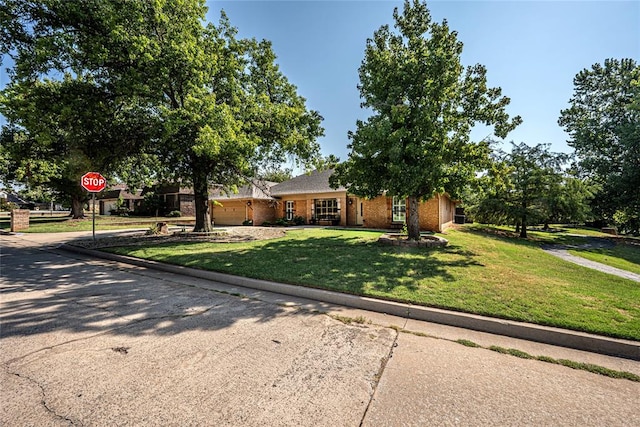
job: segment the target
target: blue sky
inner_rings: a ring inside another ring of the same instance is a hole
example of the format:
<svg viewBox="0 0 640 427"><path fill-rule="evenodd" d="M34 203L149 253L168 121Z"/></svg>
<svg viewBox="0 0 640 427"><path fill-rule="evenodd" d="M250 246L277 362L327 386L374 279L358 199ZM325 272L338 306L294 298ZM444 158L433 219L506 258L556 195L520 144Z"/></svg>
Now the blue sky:
<svg viewBox="0 0 640 427"><path fill-rule="evenodd" d="M523 124L509 134L505 141L524 142L530 145L549 142L553 151L572 152L566 142L568 137L557 124L560 110L567 107L573 91L573 77L581 70L609 58L633 58L640 61L640 1L483 1L427 1L433 19L439 22L445 18L464 44L462 59L463 65L484 64L487 68L488 84L503 88L503 94L511 98L509 114L522 116ZM368 112L360 109L357 71L363 58L366 41L382 24L393 24L392 13L395 6L402 9L403 1L269 1L209 1L209 21L218 22L220 9L224 9L240 36L271 40L281 69L307 100L308 107L319 111L324 118L325 137L319 140L324 155L334 154L345 161L349 153L347 132L355 129L356 119L367 119ZM491 133L492 129L480 128L473 131L472 138L479 140Z"/></svg>
<svg viewBox="0 0 640 427"><path fill-rule="evenodd" d="M530 145L550 143L553 151L572 152L566 141L568 137L557 124L560 110L567 107L573 91L573 77L581 70L609 58L633 58L640 61L640 1L476 1L431 1L427 3L434 20L446 19L464 45L462 60L464 65L482 64L487 66L489 85L502 87L503 93L511 98L509 114L522 116L524 122L507 137L506 141L524 142ZM367 119L368 112L360 108L357 71L363 58L366 41L382 24L393 24L392 13L395 6L402 8L403 1L378 0L354 1L270 1L235 0L231 1L208 1L208 20L218 22L220 10L224 9L241 37L253 37L271 40L281 69L307 100L308 107L319 111L324 118L325 136L319 140L324 155L334 154L344 160L348 157L348 130L355 130L356 119ZM480 127L471 134L478 141L490 134L492 129ZM0 88L9 81L4 69L9 64L4 63L0 72Z"/></svg>

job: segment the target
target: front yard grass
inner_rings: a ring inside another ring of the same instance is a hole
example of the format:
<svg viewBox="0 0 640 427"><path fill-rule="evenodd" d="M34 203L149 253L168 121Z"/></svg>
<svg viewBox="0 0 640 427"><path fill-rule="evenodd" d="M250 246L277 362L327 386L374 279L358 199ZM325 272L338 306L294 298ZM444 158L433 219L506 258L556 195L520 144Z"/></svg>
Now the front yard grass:
<svg viewBox="0 0 640 427"><path fill-rule="evenodd" d="M464 226L442 236L449 240L449 246L443 249L399 248L379 245L376 241L381 233L349 230L305 229L289 230L285 238L239 243L200 243L188 242L142 247L108 248L111 252L169 263L238 275L385 299L565 328L627 339L640 340L640 284L575 265L547 254L540 249L538 242L489 233L478 227Z"/></svg>
<svg viewBox="0 0 640 427"><path fill-rule="evenodd" d="M67 216L42 217L34 216L30 217L30 224L28 229L21 231L25 233L52 233L82 231L91 231L93 226L93 221L90 212L84 219L72 219ZM124 217L104 215L96 215L96 230L111 230L141 228L148 228L154 225L158 222L179 223L186 223L194 221L194 217L173 217L169 218L163 217ZM8 217L4 223L0 223L0 228L10 228Z"/></svg>
<svg viewBox="0 0 640 427"><path fill-rule="evenodd" d="M571 249L568 253L594 261L635 273L640 275L640 246L625 244L619 244L614 247L610 248L578 249Z"/></svg>

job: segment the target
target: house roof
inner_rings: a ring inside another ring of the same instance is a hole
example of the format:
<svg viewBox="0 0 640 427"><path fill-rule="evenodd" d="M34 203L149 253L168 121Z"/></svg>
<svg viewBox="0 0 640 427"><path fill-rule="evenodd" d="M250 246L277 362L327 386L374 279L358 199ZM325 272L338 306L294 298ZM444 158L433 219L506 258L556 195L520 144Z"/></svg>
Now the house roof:
<svg viewBox="0 0 640 427"><path fill-rule="evenodd" d="M307 174L301 175L276 185L271 188L271 196L277 196L295 194L321 193L334 192L345 192L346 188L341 186L336 189L331 188L329 185L329 178L335 170L331 169L321 171L315 170Z"/></svg>
<svg viewBox="0 0 640 427"><path fill-rule="evenodd" d="M117 199L121 197L123 199L138 200L143 198L141 194L142 192L141 190L137 190L135 194L130 193L127 189L114 189L109 189L103 192L99 199Z"/></svg>
<svg viewBox="0 0 640 427"><path fill-rule="evenodd" d="M126 184L122 183L118 183L110 186L99 195L99 199L116 199L118 198L134 200L142 199L142 190L135 190L132 194L129 190Z"/></svg>
<svg viewBox="0 0 640 427"><path fill-rule="evenodd" d="M227 189L222 188L218 188L212 191L210 198L217 199L272 199L270 192L270 189L278 183L268 181L256 181L256 182L239 187L237 194Z"/></svg>

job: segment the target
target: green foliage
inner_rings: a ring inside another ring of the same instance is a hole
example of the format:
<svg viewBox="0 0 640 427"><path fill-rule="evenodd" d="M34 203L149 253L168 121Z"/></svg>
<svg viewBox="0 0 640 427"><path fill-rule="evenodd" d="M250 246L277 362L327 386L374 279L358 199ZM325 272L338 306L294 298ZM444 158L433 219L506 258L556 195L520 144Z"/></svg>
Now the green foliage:
<svg viewBox="0 0 640 427"><path fill-rule="evenodd" d="M180 217L182 216L182 213L180 211L176 210L169 212L166 216L171 218Z"/></svg>
<svg viewBox="0 0 640 427"><path fill-rule="evenodd" d="M252 226L253 224L253 220L246 220L244 221L243 221L242 225L245 226Z"/></svg>
<svg viewBox="0 0 640 427"><path fill-rule="evenodd" d="M281 169L277 167L267 167L262 171L258 172L259 179L266 181L280 183L288 180L292 178L292 169L288 168Z"/></svg>
<svg viewBox="0 0 640 427"><path fill-rule="evenodd" d="M293 224L297 226L304 225L306 224L306 220L305 217L301 216L294 216L293 221L292 219Z"/></svg>
<svg viewBox="0 0 640 427"><path fill-rule="evenodd" d="M371 110L372 114L367 120L356 122L356 131L349 133L351 152L347 161L339 165L331 182L333 186L344 185L352 193L365 197L375 197L385 191L391 196L409 197L409 238L419 239L418 201L430 198L437 193L447 192L454 197L458 196L463 187L488 160L489 146L487 142L470 142L469 135L472 128L477 122L493 127L497 136L504 137L521 122L520 116L510 119L505 109L511 100L501 95L501 89L487 87L486 68L479 64L465 68L460 61L463 46L445 20L441 23L433 22L425 2L405 1L402 15L396 7L393 14L396 32L387 25L381 26L367 42L364 59L359 71L362 106Z"/></svg>
<svg viewBox="0 0 640 427"><path fill-rule="evenodd" d="M573 197L567 193L578 188L578 183L568 181L572 186L566 187L562 167L569 157L565 154L549 152L549 145L541 144L531 147L523 143L519 145L512 143L512 153L505 153L499 150L494 153L494 162L488 170L487 174L479 179L481 194L473 211L477 220L484 223L501 224L516 224L520 231L520 237L527 237L527 226L550 220L559 213L577 206L583 209L581 203L585 198Z"/></svg>
<svg viewBox="0 0 640 427"><path fill-rule="evenodd" d="M285 218L278 218L274 223L274 225L285 227L289 225L289 223L287 219Z"/></svg>
<svg viewBox="0 0 640 427"><path fill-rule="evenodd" d="M10 211L14 209L18 209L18 205L12 202L7 202L7 200L5 199L0 199L0 211Z"/></svg>
<svg viewBox="0 0 640 427"><path fill-rule="evenodd" d="M215 245L191 242L123 248L118 253L181 265L196 265L200 268L291 284L424 305L632 339L640 341L640 289L635 282L572 264L542 252L537 242L484 232L478 227L466 225L460 229L447 231L448 246L437 252L378 245L376 241L381 234L359 230L341 230L312 228L289 230L284 237L277 239Z"/></svg>
<svg viewBox="0 0 640 427"><path fill-rule="evenodd" d="M306 109L305 101L278 68L270 42L235 38L237 31L222 12L220 23L203 25L207 8L202 0L170 0L159 2L117 0L60 2L56 0L6 0L0 18L0 53L12 52L15 62L11 81L0 100L3 114L24 133L19 148L29 146L31 155L20 158L29 159L23 170L49 169L48 178L63 177L67 180L59 188L78 188L80 174L90 170L122 175L130 184L145 182L144 174L152 173L157 181L167 180L193 186L195 195L196 231L208 231L208 184L236 185L263 166L281 164L290 154L303 163L312 162L320 149L315 139L323 133L320 114ZM45 76L63 76L61 80L41 79Z"/></svg>
<svg viewBox="0 0 640 427"><path fill-rule="evenodd" d="M594 211L606 221L613 221L626 232L640 233L640 221L637 216L640 211L640 121L640 67L634 59L606 59L604 65L597 63L590 68L581 71L574 77L574 93L569 102L571 107L561 111L559 123L571 137L567 144L575 148L581 172L602 187L598 197L594 198ZM617 220L613 217L618 211Z"/></svg>

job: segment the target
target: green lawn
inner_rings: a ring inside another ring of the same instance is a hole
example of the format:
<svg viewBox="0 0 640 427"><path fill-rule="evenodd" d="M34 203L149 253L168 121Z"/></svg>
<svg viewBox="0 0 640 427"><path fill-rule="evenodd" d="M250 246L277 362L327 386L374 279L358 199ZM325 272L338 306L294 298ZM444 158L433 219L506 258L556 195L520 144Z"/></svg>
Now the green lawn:
<svg viewBox="0 0 640 427"><path fill-rule="evenodd" d="M272 240L225 244L188 242L144 247L110 248L112 252L170 263L239 275L381 298L566 328L640 341L640 287L638 283L584 268L544 253L536 240L523 240L485 231L480 227L466 226L458 230L448 231L445 237L451 241L446 249L420 249L381 246L376 241L380 232L316 229L290 230L286 237Z"/></svg>
<svg viewBox="0 0 640 427"><path fill-rule="evenodd" d="M32 216L30 219L29 229L21 231L27 233L51 233L81 231L91 231L93 226L93 221L90 213L85 219L71 219L67 216L61 217L42 217ZM160 221L172 224L180 223L187 223L194 220L192 217L174 217L170 218L160 217L132 217L104 216L96 215L96 230L110 230L140 228L148 228ZM10 220L7 218L0 220L0 228L10 229Z"/></svg>
<svg viewBox="0 0 640 427"><path fill-rule="evenodd" d="M625 244L618 244L613 248L590 249L575 249L569 250L569 253L594 261L635 273L640 275L640 246Z"/></svg>

